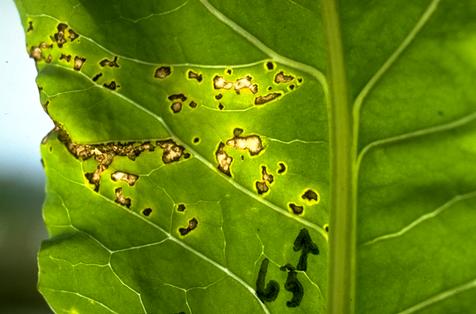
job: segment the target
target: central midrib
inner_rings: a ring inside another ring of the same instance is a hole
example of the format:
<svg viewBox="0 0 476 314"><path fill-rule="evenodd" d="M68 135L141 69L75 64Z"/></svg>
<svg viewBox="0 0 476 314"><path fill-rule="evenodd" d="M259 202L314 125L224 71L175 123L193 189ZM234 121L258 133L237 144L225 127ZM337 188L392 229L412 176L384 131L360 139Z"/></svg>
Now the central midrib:
<svg viewBox="0 0 476 314"><path fill-rule="evenodd" d="M327 100L329 113L330 133L331 193L330 197L331 203L329 247L329 278L328 301L328 312L338 314L354 313L354 307L355 231L354 193L353 180L353 133L351 108L348 101L347 87L339 20L335 0L323 0L322 5L323 22L327 41L329 70L328 74L329 80L329 95Z"/></svg>

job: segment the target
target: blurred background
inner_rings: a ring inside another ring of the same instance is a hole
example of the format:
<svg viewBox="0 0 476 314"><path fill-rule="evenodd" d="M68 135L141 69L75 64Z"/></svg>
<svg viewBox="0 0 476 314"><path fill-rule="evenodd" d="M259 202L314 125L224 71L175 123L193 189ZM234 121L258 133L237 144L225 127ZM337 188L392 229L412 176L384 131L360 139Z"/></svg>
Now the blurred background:
<svg viewBox="0 0 476 314"><path fill-rule="evenodd" d="M42 221L41 208L44 196L44 176L40 161L39 147L41 139L54 126L40 106L38 91L34 81L36 74L34 63L27 55L22 26L13 0L0 0L0 199L0 313L10 314L47 313L51 312L36 289L37 274L36 255L41 242L47 235Z"/></svg>

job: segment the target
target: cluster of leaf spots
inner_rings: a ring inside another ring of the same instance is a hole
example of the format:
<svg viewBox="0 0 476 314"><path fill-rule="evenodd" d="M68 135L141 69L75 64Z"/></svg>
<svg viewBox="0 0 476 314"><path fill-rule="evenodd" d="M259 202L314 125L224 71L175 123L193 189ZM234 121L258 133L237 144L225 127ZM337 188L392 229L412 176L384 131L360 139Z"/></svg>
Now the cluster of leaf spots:
<svg viewBox="0 0 476 314"><path fill-rule="evenodd" d="M190 90L191 95L187 95L190 107L195 109L198 105L195 99L200 99L206 103L211 103L203 97L213 97L212 101L216 103L216 108L220 110L236 107L235 97L247 96L242 99L250 99L246 97L252 97L249 102L249 106L261 106L274 101L280 98L287 93L292 91L302 83L302 78L298 78L293 74L288 73L282 69L276 69L276 65L272 62L267 62L264 67L269 71L274 71L271 75L264 73L258 73L252 74L241 71L237 74L233 75L234 71L230 68L226 69L223 73L216 73L215 70L206 70L202 71L191 68L184 70L179 68L174 70L171 65L160 65L154 68L154 78L163 83L165 89L183 85L187 86L192 81L199 84L199 89L195 89L196 93L194 95L194 89ZM170 106L173 113L178 113L182 111L186 99L179 99L175 101L169 98L172 102ZM201 83L210 81L211 85L205 84ZM262 79L263 75L266 79ZM268 90L266 93L266 86Z"/></svg>
<svg viewBox="0 0 476 314"><path fill-rule="evenodd" d="M182 109L182 103L186 101L187 99L187 97L182 93L178 94L173 94L169 96L168 97L168 101L169 99L172 103L170 107L173 112L175 113L179 113Z"/></svg>
<svg viewBox="0 0 476 314"><path fill-rule="evenodd" d="M79 35L65 23L59 23L56 27L55 32L46 39L38 44L30 46L30 57L34 59L36 63L37 62L42 61L49 63L53 61L53 55L54 43L60 50L65 45L70 42L72 42L77 39ZM75 56L74 61L74 70L80 70L82 65L86 60L85 58L79 56ZM29 21L27 32L34 32L33 21ZM60 56L60 60L67 60L68 63L71 59L71 55L67 56L63 54Z"/></svg>
<svg viewBox="0 0 476 314"><path fill-rule="evenodd" d="M307 271L308 261L309 254L315 255L319 255L319 250L316 244L313 242L307 229L302 228L294 242L293 249L296 252L302 251L296 267L289 263L286 264L280 267L281 271L287 272L287 278L284 284L284 289L292 294L291 299L286 302L286 306L293 308L299 306L304 296L304 288L298 278L299 271ZM262 302L271 302L275 301L280 291L280 286L278 282L274 280L270 280L266 285L266 278L269 262L268 258L264 258L259 269L256 285L256 294Z"/></svg>
<svg viewBox="0 0 476 314"><path fill-rule="evenodd" d="M318 203L319 201L319 196L317 192L311 189L307 189L301 196L301 199L305 201L305 203L306 203L310 205L314 205ZM297 215L302 215L304 211L304 205L293 203L295 202L290 202L288 205L292 212Z"/></svg>
<svg viewBox="0 0 476 314"><path fill-rule="evenodd" d="M223 76L217 75L213 78L213 85L215 90L234 90L238 95L244 90L248 90L255 95L258 91L258 85L252 83L253 78L249 75L241 78L239 78L234 81L227 81Z"/></svg>
<svg viewBox="0 0 476 314"><path fill-rule="evenodd" d="M177 144L171 139L163 140L159 140L155 143L149 142L137 143L139 142L119 143L89 144L82 144L74 143L66 132L61 127L56 127L55 129L61 142L63 142L71 154L82 161L94 158L97 163L95 171L91 173L86 173L85 176L92 185L94 185L94 190L98 192L102 173L110 166L113 161L115 156L123 156L127 157L131 160L135 160L142 152L153 152L157 146L162 150L162 161L166 164L173 162L179 161L182 157L186 159L191 157L189 153L184 152L184 147ZM123 181L127 182L129 186L133 186L140 177L137 175L121 171L117 171L111 174L112 181Z"/></svg>
<svg viewBox="0 0 476 314"><path fill-rule="evenodd" d="M34 59L37 63L43 61L47 63L50 63L56 59L64 63L72 64L72 68L77 71L81 71L83 67L88 59L86 56L67 53L62 51L66 46L74 41L81 36L77 33L66 24L61 22L56 27L53 33L38 44L30 46L30 57ZM112 78L106 78L103 72L99 72L91 78L93 82L97 82L102 76L105 79L100 83L102 86L111 90L117 90L120 86L116 80ZM103 58L97 61L100 67L118 68L120 67L117 56L110 58ZM30 21L29 24L31 32L34 32L33 21ZM70 47L69 51L74 50Z"/></svg>

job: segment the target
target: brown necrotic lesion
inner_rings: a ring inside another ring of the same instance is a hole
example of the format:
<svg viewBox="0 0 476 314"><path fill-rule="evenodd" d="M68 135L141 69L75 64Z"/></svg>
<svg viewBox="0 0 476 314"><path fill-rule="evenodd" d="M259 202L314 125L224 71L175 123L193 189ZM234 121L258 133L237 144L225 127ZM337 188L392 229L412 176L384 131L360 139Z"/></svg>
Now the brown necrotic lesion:
<svg viewBox="0 0 476 314"><path fill-rule="evenodd" d="M172 101L171 107L170 107L173 112L176 113L180 112L182 109L182 103L187 100L187 97L182 93L178 94L173 94L169 96L168 97L169 100Z"/></svg>
<svg viewBox="0 0 476 314"><path fill-rule="evenodd" d="M279 169L278 167L277 173L279 174L283 174L285 173L287 169L285 164L283 162L279 162L278 165Z"/></svg>
<svg viewBox="0 0 476 314"><path fill-rule="evenodd" d="M75 56L74 61L74 67L73 65L74 70L78 71L81 70L82 67L86 61L86 58L78 56Z"/></svg>
<svg viewBox="0 0 476 314"><path fill-rule="evenodd" d="M276 92L271 92L273 93L269 93L263 96L259 96L255 98L255 102L254 100L255 105L262 105L272 101L276 99L281 96L282 96L282 93Z"/></svg>
<svg viewBox="0 0 476 314"><path fill-rule="evenodd" d="M119 64L117 63L118 57L116 56L111 60L105 59L101 60L99 64L103 67L107 66L112 67L119 67Z"/></svg>
<svg viewBox="0 0 476 314"><path fill-rule="evenodd" d="M115 90L120 87L114 80L109 83L104 83L103 86L111 90Z"/></svg>
<svg viewBox="0 0 476 314"><path fill-rule="evenodd" d="M293 213L297 215L301 215L303 213L304 209L304 207L296 204L294 203L289 203L288 205L290 209L291 209Z"/></svg>
<svg viewBox="0 0 476 314"><path fill-rule="evenodd" d="M218 169L223 173L229 176L231 176L231 164L233 160L233 158L227 154L228 153L224 150L225 146L224 142L220 142L218 148L215 153L216 159L218 163Z"/></svg>
<svg viewBox="0 0 476 314"><path fill-rule="evenodd" d="M301 198L308 201L313 202L311 201L318 202L318 196L317 192L311 189L307 189L302 195Z"/></svg>
<svg viewBox="0 0 476 314"><path fill-rule="evenodd" d="M255 95L258 91L258 85L252 83L252 76L247 76L239 78L234 81L228 81L222 76L216 75L213 79L213 83L214 89L219 90L234 90L238 95L244 90L248 90Z"/></svg>
<svg viewBox="0 0 476 314"><path fill-rule="evenodd" d="M68 25L64 23L61 23L57 25L57 32L53 34L53 35L52 39L56 42L59 48L62 48L65 43L67 42L65 34L65 32L68 27Z"/></svg>
<svg viewBox="0 0 476 314"><path fill-rule="evenodd" d="M191 218L193 219L190 219L186 228L179 228L178 232L179 230L180 235L184 236L191 232L192 230L196 229L198 225L198 220L195 218Z"/></svg>
<svg viewBox="0 0 476 314"><path fill-rule="evenodd" d="M158 141L157 140L157 145L163 150L162 159L165 165L166 164L179 161L181 157L185 155L184 152L185 148L183 146L176 144L173 140L169 139L170 140Z"/></svg>
<svg viewBox="0 0 476 314"><path fill-rule="evenodd" d="M171 67L169 66L163 66L159 67L155 70L154 77L160 79L164 79L170 75L172 71Z"/></svg>
<svg viewBox="0 0 476 314"><path fill-rule="evenodd" d="M139 177L136 175L130 173L119 171L117 171L111 174L111 179L114 181L122 181L127 182L129 186L134 186Z"/></svg>
<svg viewBox="0 0 476 314"><path fill-rule="evenodd" d="M123 189L120 187L115 189L115 193L116 199L115 197L115 202L128 208L130 208L131 204L131 199L124 196Z"/></svg>
<svg viewBox="0 0 476 314"><path fill-rule="evenodd" d="M260 137L257 135L242 136L243 129L239 128L235 128L233 132L234 136L233 138L226 141L226 144L235 148L243 150L247 150L251 156L258 155L263 149L263 145Z"/></svg>
<svg viewBox="0 0 476 314"><path fill-rule="evenodd" d="M292 80L293 82L294 78L292 75L287 75L282 71L281 71L275 75L274 82L278 84L291 82Z"/></svg>
<svg viewBox="0 0 476 314"><path fill-rule="evenodd" d="M268 173L267 167L262 165L261 170L261 181L256 181L255 185L257 190L258 194L263 194L269 191L269 187L268 184L272 184L274 182L274 178L272 174Z"/></svg>
<svg viewBox="0 0 476 314"><path fill-rule="evenodd" d="M188 77L188 79L192 79L197 81L198 82L202 82L203 78L202 74L197 72L195 72L191 70L190 69L187 73Z"/></svg>

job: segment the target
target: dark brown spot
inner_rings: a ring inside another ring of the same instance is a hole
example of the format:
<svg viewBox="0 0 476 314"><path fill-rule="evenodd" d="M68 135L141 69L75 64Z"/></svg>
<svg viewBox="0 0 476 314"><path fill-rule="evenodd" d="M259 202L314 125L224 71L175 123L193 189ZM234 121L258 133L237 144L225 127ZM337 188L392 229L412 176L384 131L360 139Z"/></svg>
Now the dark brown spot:
<svg viewBox="0 0 476 314"><path fill-rule="evenodd" d="M231 176L231 169L230 169L233 158L228 155L225 151L224 148L225 148L225 144L221 142L220 143L216 152L215 153L216 159L218 163L218 169L223 173L229 176Z"/></svg>
<svg viewBox="0 0 476 314"><path fill-rule="evenodd" d="M196 136L193 140L193 143L199 143L200 139L197 137Z"/></svg>
<svg viewBox="0 0 476 314"><path fill-rule="evenodd" d="M303 200L313 201L317 202L318 200L318 194L314 191L310 189L309 189L304 192L305 193L301 196Z"/></svg>
<svg viewBox="0 0 476 314"><path fill-rule="evenodd" d="M65 60L66 62L70 62L71 58L71 55L66 55L62 53L60 56L59 60Z"/></svg>
<svg viewBox="0 0 476 314"><path fill-rule="evenodd" d="M224 109L224 105L221 103L220 102L218 106L219 110L223 110Z"/></svg>
<svg viewBox="0 0 476 314"><path fill-rule="evenodd" d="M183 236L187 235L189 232L197 228L198 224L198 220L195 218L191 218L193 219L189 220L188 225L186 228L179 228L179 233Z"/></svg>
<svg viewBox="0 0 476 314"><path fill-rule="evenodd" d="M136 181L138 180L138 176L136 175L120 171L117 171L111 174L111 179L114 181L123 181L127 182L129 186L131 186L135 185Z"/></svg>
<svg viewBox="0 0 476 314"><path fill-rule="evenodd" d="M329 232L329 225L327 224L324 225L324 230L327 232Z"/></svg>
<svg viewBox="0 0 476 314"><path fill-rule="evenodd" d="M257 105L262 105L271 101L281 96L281 93L273 92L274 93L270 93L264 96L260 96L256 97L254 102L256 106Z"/></svg>
<svg viewBox="0 0 476 314"><path fill-rule="evenodd" d="M230 75L232 74L232 69L227 69L226 72L229 76Z"/></svg>
<svg viewBox="0 0 476 314"><path fill-rule="evenodd" d="M144 216L148 216L152 213L152 209L150 208L145 208L142 212Z"/></svg>
<svg viewBox="0 0 476 314"><path fill-rule="evenodd" d="M280 162L279 164L278 162L279 169L277 171L278 174L282 174L286 171L286 167L284 163Z"/></svg>
<svg viewBox="0 0 476 314"><path fill-rule="evenodd" d="M183 204L178 204L177 209L177 211L182 212L184 212L186 208L187 207Z"/></svg>
<svg viewBox="0 0 476 314"><path fill-rule="evenodd" d="M28 24L27 32L33 31L34 27L33 29L33 22L31 21L29 21Z"/></svg>
<svg viewBox="0 0 476 314"><path fill-rule="evenodd" d="M240 135L245 131L241 128L235 128L233 131L233 135L236 137L242 136Z"/></svg>
<svg viewBox="0 0 476 314"><path fill-rule="evenodd" d="M215 95L215 99L219 100L223 98L223 96L220 92L219 94Z"/></svg>
<svg viewBox="0 0 476 314"><path fill-rule="evenodd" d="M268 192L269 189L266 183L267 182L260 181L256 181L256 183L255 183L258 194L260 194L260 195L265 193Z"/></svg>
<svg viewBox="0 0 476 314"><path fill-rule="evenodd" d="M303 79L301 78L299 78L297 79L299 83L302 83L303 81Z"/></svg>
<svg viewBox="0 0 476 314"><path fill-rule="evenodd" d="M173 162L179 161L182 156L184 152L184 147L177 145L174 141L170 140L167 140L163 141L158 141L157 143L163 150L162 161L166 164Z"/></svg>
<svg viewBox="0 0 476 314"><path fill-rule="evenodd" d="M75 70L79 71L82 67L85 62L86 62L86 58L81 57L77 56L75 56L74 61L74 70Z"/></svg>
<svg viewBox="0 0 476 314"><path fill-rule="evenodd" d="M194 79L198 81L196 82L201 82L203 79L203 77L201 73L198 73L191 70L189 70L188 73L188 78L190 79Z"/></svg>
<svg viewBox="0 0 476 314"><path fill-rule="evenodd" d="M54 34L52 38L57 44L59 48L62 48L65 43L66 43L65 32L65 31L68 27L69 26L63 23L59 23L57 27L57 33Z"/></svg>
<svg viewBox="0 0 476 314"><path fill-rule="evenodd" d="M97 81L103 74L104 73L99 73L95 75L92 79L93 81Z"/></svg>
<svg viewBox="0 0 476 314"><path fill-rule="evenodd" d="M287 83L293 80L295 78L291 75L287 75L282 71L278 73L277 73L274 79L274 82L279 84L282 83Z"/></svg>
<svg viewBox="0 0 476 314"><path fill-rule="evenodd" d="M51 63L52 59L52 55L50 54L49 54L45 61L47 63Z"/></svg>
<svg viewBox="0 0 476 314"><path fill-rule="evenodd" d="M103 86L111 90L117 90L115 89L121 86L117 85L115 81L111 81L108 85L108 83L104 83Z"/></svg>
<svg viewBox="0 0 476 314"><path fill-rule="evenodd" d="M182 93L178 94L173 94L167 97L171 101L177 100L184 101L188 98Z"/></svg>
<svg viewBox="0 0 476 314"><path fill-rule="evenodd" d="M303 213L304 207L302 206L297 205L293 203L290 203L289 206L293 212L293 213L297 215L301 215Z"/></svg>
<svg viewBox="0 0 476 314"><path fill-rule="evenodd" d="M273 70L274 68L274 63L272 62L267 62L266 64L266 68L269 70Z"/></svg>
<svg viewBox="0 0 476 314"><path fill-rule="evenodd" d="M123 190L121 187L115 189L115 195L116 197L115 202L128 208L130 208L131 204L131 199L129 198L124 197Z"/></svg>
<svg viewBox="0 0 476 314"><path fill-rule="evenodd" d="M175 102L170 106L172 107L170 107L173 112L176 113L180 112L182 108L182 103L180 102Z"/></svg>
<svg viewBox="0 0 476 314"><path fill-rule="evenodd" d="M68 30L69 36L69 38L71 42L78 38L79 36L76 32L71 29Z"/></svg>
<svg viewBox="0 0 476 314"><path fill-rule="evenodd" d="M197 107L197 103L195 101L191 101L189 104L190 107L192 108L196 108Z"/></svg>
<svg viewBox="0 0 476 314"><path fill-rule="evenodd" d="M294 90L295 86L296 85L292 84L290 86L289 84L289 89L292 90Z"/></svg>
<svg viewBox="0 0 476 314"><path fill-rule="evenodd" d="M34 60L38 62L39 61L43 58L42 54L42 50L38 47L36 46L32 46L30 50L30 57L34 59Z"/></svg>
<svg viewBox="0 0 476 314"><path fill-rule="evenodd" d="M184 159L189 159L191 156L191 154L186 152L187 153L184 153L183 157L184 155Z"/></svg>
<svg viewBox="0 0 476 314"><path fill-rule="evenodd" d="M263 146L260 137L256 135L242 136L243 130L239 128L234 128L234 138L227 140L226 144L234 147L238 149L248 150L251 156L259 154L263 150Z"/></svg>
<svg viewBox="0 0 476 314"><path fill-rule="evenodd" d="M119 68L119 66L117 62L118 57L116 56L115 55L113 60L103 59L99 64L103 67L107 66L111 67L115 67Z"/></svg>
<svg viewBox="0 0 476 314"><path fill-rule="evenodd" d="M268 173L267 170L266 166L262 166L262 179L263 181L267 181L269 183L273 183L274 179L273 175Z"/></svg>
<svg viewBox="0 0 476 314"><path fill-rule="evenodd" d="M49 49L53 48L53 44L50 45L45 42L41 42L39 46L41 49Z"/></svg>
<svg viewBox="0 0 476 314"><path fill-rule="evenodd" d="M154 77L160 79L164 79L171 74L171 67L167 66L163 66L158 68L157 68L155 72Z"/></svg>

